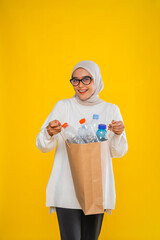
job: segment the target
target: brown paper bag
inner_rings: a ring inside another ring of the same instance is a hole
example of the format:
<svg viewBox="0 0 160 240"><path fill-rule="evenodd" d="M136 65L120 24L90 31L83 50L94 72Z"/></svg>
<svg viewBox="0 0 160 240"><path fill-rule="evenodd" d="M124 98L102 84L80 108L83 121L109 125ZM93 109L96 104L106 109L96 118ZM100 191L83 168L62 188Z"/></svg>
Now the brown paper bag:
<svg viewBox="0 0 160 240"><path fill-rule="evenodd" d="M72 175L76 196L83 211L85 215L93 214L104 213L105 180L106 172L106 155L107 157L106 151L108 151L108 140L101 142L97 142L81 144L76 144L70 143L67 139L65 142L69 160Z"/></svg>

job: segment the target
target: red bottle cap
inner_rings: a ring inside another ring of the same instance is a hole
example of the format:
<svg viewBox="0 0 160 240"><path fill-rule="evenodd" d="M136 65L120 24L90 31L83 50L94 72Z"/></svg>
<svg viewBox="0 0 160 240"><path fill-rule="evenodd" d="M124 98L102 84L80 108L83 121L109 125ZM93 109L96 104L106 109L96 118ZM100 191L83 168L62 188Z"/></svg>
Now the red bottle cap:
<svg viewBox="0 0 160 240"><path fill-rule="evenodd" d="M66 128L68 125L68 123L65 123L61 126L64 128Z"/></svg>
<svg viewBox="0 0 160 240"><path fill-rule="evenodd" d="M86 119L84 118L79 121L81 125L82 124L86 122Z"/></svg>

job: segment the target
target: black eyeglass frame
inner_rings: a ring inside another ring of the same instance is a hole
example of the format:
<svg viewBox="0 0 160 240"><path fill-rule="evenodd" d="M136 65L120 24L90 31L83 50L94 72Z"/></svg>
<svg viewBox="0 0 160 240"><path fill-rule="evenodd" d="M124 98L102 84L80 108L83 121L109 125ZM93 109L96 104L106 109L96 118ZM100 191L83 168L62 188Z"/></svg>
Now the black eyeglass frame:
<svg viewBox="0 0 160 240"><path fill-rule="evenodd" d="M81 82L85 85L89 85L93 79L93 77L87 76L86 76L81 79L74 78L70 79L70 83L74 86L78 86L80 83ZM84 79L86 78L90 78L90 82L87 84L84 83L83 80ZM71 81L73 80L78 80L80 82L76 85L73 85Z"/></svg>

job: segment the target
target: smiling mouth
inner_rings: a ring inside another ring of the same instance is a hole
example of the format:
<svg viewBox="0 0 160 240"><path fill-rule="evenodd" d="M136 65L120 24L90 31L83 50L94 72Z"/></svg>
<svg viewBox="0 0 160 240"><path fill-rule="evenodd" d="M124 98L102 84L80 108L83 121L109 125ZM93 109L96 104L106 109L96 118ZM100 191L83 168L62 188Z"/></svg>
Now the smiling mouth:
<svg viewBox="0 0 160 240"><path fill-rule="evenodd" d="M79 93L82 94L86 93L88 90L87 88L87 90L83 90L82 92L82 90L78 90Z"/></svg>

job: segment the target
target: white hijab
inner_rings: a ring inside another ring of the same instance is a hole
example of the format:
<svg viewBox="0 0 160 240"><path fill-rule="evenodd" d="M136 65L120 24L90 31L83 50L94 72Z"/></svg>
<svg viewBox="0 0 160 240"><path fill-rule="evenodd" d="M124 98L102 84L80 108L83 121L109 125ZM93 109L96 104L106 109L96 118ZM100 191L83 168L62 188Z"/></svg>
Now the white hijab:
<svg viewBox="0 0 160 240"><path fill-rule="evenodd" d="M82 61L81 61L74 66L71 76L72 79L73 72L78 68L81 67L85 69L91 74L94 79L94 84L95 88L94 92L89 98L85 100L81 100L77 94L76 94L71 98L75 98L80 104L85 105L93 105L98 104L102 102L104 102L101 98L100 100L98 93L101 92L104 87L101 75L99 66L94 62L93 61L86 60Z"/></svg>

